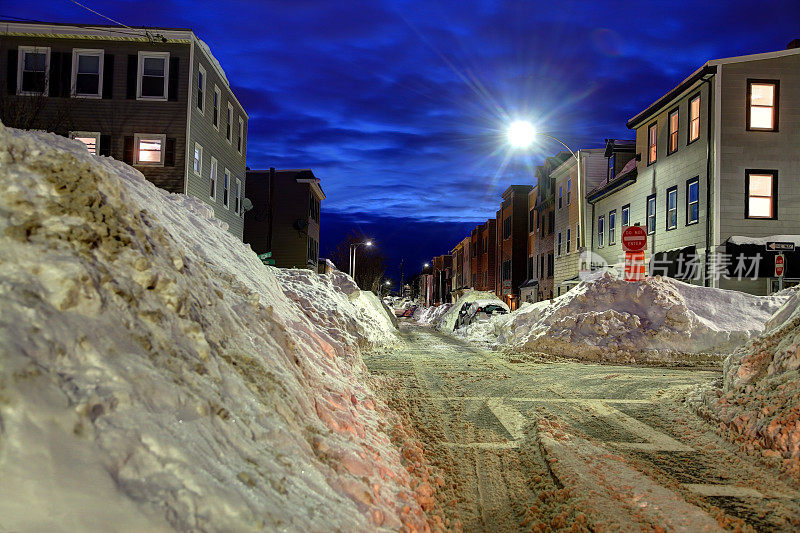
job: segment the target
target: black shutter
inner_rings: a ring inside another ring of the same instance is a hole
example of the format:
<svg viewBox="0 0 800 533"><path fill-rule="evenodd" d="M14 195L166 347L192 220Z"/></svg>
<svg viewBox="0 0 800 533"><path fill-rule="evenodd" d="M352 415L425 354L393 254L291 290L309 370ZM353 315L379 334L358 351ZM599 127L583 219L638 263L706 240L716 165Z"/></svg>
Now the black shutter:
<svg viewBox="0 0 800 533"><path fill-rule="evenodd" d="M98 154L102 156L111 156L111 135L101 134L100 137L99 149Z"/></svg>
<svg viewBox="0 0 800 533"><path fill-rule="evenodd" d="M7 72L7 94L12 95L16 94L17 88L18 60L18 49L8 49Z"/></svg>
<svg viewBox="0 0 800 533"><path fill-rule="evenodd" d="M178 89L179 66L180 62L178 57L170 57L169 65L168 96L168 101L177 101Z"/></svg>
<svg viewBox="0 0 800 533"><path fill-rule="evenodd" d="M175 166L175 156L176 138L167 138L166 141L164 161L164 165L171 167Z"/></svg>
<svg viewBox="0 0 800 533"><path fill-rule="evenodd" d="M127 82L126 99L136 99L137 85L138 59L138 55L133 54L128 55L127 74Z"/></svg>
<svg viewBox="0 0 800 533"><path fill-rule="evenodd" d="M71 95L72 54L69 52L61 53L60 86L59 96L66 97L70 97Z"/></svg>
<svg viewBox="0 0 800 533"><path fill-rule="evenodd" d="M62 55L57 52L50 53L50 69L48 75L49 95L51 97L56 97L60 95L61 73L61 61Z"/></svg>
<svg viewBox="0 0 800 533"><path fill-rule="evenodd" d="M114 54L104 53L103 76L103 88L102 99L111 99L113 95L114 67Z"/></svg>
<svg viewBox="0 0 800 533"><path fill-rule="evenodd" d="M124 139L123 162L124 162L132 166L133 162L134 142L134 137L130 136L125 136Z"/></svg>

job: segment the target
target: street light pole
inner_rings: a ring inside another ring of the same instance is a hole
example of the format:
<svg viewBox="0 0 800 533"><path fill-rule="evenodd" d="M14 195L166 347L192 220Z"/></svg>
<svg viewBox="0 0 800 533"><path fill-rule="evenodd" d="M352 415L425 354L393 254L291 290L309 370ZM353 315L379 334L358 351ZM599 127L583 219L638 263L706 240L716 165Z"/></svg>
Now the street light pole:
<svg viewBox="0 0 800 533"><path fill-rule="evenodd" d="M372 246L372 240L368 240L363 242L355 243L350 245L350 275L355 281L356 267L356 252L358 247L363 244L367 246Z"/></svg>

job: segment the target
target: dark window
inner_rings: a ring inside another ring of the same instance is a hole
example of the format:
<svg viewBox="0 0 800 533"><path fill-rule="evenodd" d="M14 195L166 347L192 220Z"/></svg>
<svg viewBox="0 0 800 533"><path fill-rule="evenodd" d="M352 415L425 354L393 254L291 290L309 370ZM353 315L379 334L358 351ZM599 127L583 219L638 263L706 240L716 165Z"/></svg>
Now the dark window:
<svg viewBox="0 0 800 533"><path fill-rule="evenodd" d="M648 165L655 163L657 158L657 123L652 123L648 128Z"/></svg>
<svg viewBox="0 0 800 533"><path fill-rule="evenodd" d="M526 276L530 279L533 278L534 274L534 260L533 256L529 256L528 259L528 265L527 263L528 271L528 276Z"/></svg>
<svg viewBox="0 0 800 533"><path fill-rule="evenodd" d="M747 80L747 130L754 131L778 131L778 118L779 84L778 80Z"/></svg>
<svg viewBox="0 0 800 533"><path fill-rule="evenodd" d="M671 230L677 228L677 221L678 201L677 186L674 186L667 189L666 223L666 229Z"/></svg>
<svg viewBox="0 0 800 533"><path fill-rule="evenodd" d="M656 229L656 195L651 195L647 197L646 206L647 233L650 234L655 233Z"/></svg>
<svg viewBox="0 0 800 533"><path fill-rule="evenodd" d="M554 256L551 252L551 254L548 254L548 277L553 277L554 273Z"/></svg>
<svg viewBox="0 0 800 533"><path fill-rule="evenodd" d="M212 123L215 128L219 128L219 114L220 98L220 94L216 87L213 96L213 104Z"/></svg>
<svg viewBox="0 0 800 533"><path fill-rule="evenodd" d="M39 93L44 93L47 89L47 77L46 72L48 60L49 49L37 49L22 52L22 78L20 87L22 92Z"/></svg>
<svg viewBox="0 0 800 533"><path fill-rule="evenodd" d="M512 225L512 221L510 216L506 217L503 221L503 239L507 239L511 237Z"/></svg>
<svg viewBox="0 0 800 533"><path fill-rule="evenodd" d="M77 63L76 67L75 92L77 96L100 96L100 76L102 51L90 53L77 53L76 56Z"/></svg>
<svg viewBox="0 0 800 533"><path fill-rule="evenodd" d="M557 255L561 257L562 243L562 233L558 231L557 238Z"/></svg>
<svg viewBox="0 0 800 533"><path fill-rule="evenodd" d="M667 155L674 153L678 150L678 136L679 114L679 109L675 109L668 114L668 123L669 131L668 142Z"/></svg>
<svg viewBox="0 0 800 533"><path fill-rule="evenodd" d="M536 215L534 209L529 210L529 232L533 234L535 227L535 219Z"/></svg>
<svg viewBox="0 0 800 533"><path fill-rule="evenodd" d="M752 219L777 219L777 194L776 196L778 174L777 170L752 170L748 169L746 172L745 182L746 192L745 217Z"/></svg>
<svg viewBox="0 0 800 533"><path fill-rule="evenodd" d="M148 57L146 56L142 58L141 97L165 97L166 63L166 58L162 57Z"/></svg>
<svg viewBox="0 0 800 533"><path fill-rule="evenodd" d="M615 175L615 162L616 156L612 152L612 155L608 158L608 162L607 181L609 181L613 179Z"/></svg>
<svg viewBox="0 0 800 533"><path fill-rule="evenodd" d="M598 219L598 246L600 247L604 246L605 230L605 216L601 215Z"/></svg>
<svg viewBox="0 0 800 533"><path fill-rule="evenodd" d="M566 204L570 206L571 196L571 179L568 179L567 185L567 189Z"/></svg>
<svg viewBox="0 0 800 533"><path fill-rule="evenodd" d="M699 176L686 181L686 224L689 225L699 222Z"/></svg>
<svg viewBox="0 0 800 533"><path fill-rule="evenodd" d="M555 221L554 219L555 215L555 211L550 211L549 214L548 234L553 234L554 232Z"/></svg>
<svg viewBox="0 0 800 533"><path fill-rule="evenodd" d="M608 245L614 245L616 241L616 210L612 210L609 214L608 233Z"/></svg>
<svg viewBox="0 0 800 533"><path fill-rule="evenodd" d="M559 186L558 193L558 208L561 209L562 207L563 187L561 186Z"/></svg>
<svg viewBox="0 0 800 533"><path fill-rule="evenodd" d="M570 253L571 232L570 228L567 228L566 235L566 254Z"/></svg>
<svg viewBox="0 0 800 533"><path fill-rule="evenodd" d="M626 227L630 225L630 204L627 204L622 207L621 212L621 226Z"/></svg>
<svg viewBox="0 0 800 533"><path fill-rule="evenodd" d="M689 101L689 110L688 139L688 143L694 142L699 138L700 132L700 105L701 101L699 93Z"/></svg>
<svg viewBox="0 0 800 533"><path fill-rule="evenodd" d="M202 70L198 70L197 98L197 107L202 113L204 108L204 99L205 77L205 72Z"/></svg>
<svg viewBox="0 0 800 533"><path fill-rule="evenodd" d="M505 282L505 280L510 280L511 278L511 260L507 260L502 263L502 278Z"/></svg>

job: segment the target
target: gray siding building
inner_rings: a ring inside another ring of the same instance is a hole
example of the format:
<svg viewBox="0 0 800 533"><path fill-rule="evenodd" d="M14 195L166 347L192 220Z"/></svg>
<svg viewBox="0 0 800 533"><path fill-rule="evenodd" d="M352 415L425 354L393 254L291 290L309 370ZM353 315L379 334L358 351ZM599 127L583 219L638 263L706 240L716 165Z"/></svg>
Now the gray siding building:
<svg viewBox="0 0 800 533"><path fill-rule="evenodd" d="M588 195L593 211L590 248L610 263L619 263L622 252L619 236L609 238L609 215L615 212L617 233L627 224L641 224L648 232L648 254L653 274L664 274L693 283L765 294L774 291L774 254L762 245L767 240L800 240L800 72L800 48L710 61L665 95L629 121L627 126L636 131L636 160ZM800 258L796 253L787 255L787 281L791 283L800 279Z"/></svg>
<svg viewBox="0 0 800 533"><path fill-rule="evenodd" d="M113 157L134 166L150 181L168 191L196 196L212 206L217 217L228 224L229 231L241 239L243 228L247 115L232 91L224 72L206 44L189 29L151 28L122 28L115 26L13 22L1 21L0 29L0 117L5 125L25 129L40 129L81 140L92 153Z"/></svg>

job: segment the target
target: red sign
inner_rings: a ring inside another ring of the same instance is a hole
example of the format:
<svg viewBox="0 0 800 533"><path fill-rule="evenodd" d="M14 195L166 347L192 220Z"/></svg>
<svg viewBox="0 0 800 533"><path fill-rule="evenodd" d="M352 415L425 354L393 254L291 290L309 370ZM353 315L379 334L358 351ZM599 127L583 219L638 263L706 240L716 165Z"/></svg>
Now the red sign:
<svg viewBox="0 0 800 533"><path fill-rule="evenodd" d="M645 279L645 252L642 251L638 252L625 252L625 280L630 282L635 281L640 281Z"/></svg>
<svg viewBox="0 0 800 533"><path fill-rule="evenodd" d="M782 277L784 274L785 260L785 256L782 254L777 254L775 257L775 277Z"/></svg>
<svg viewBox="0 0 800 533"><path fill-rule="evenodd" d="M647 243L647 235L644 229L640 226L627 226L622 233L621 239L623 250L627 252L637 252L645 250Z"/></svg>

